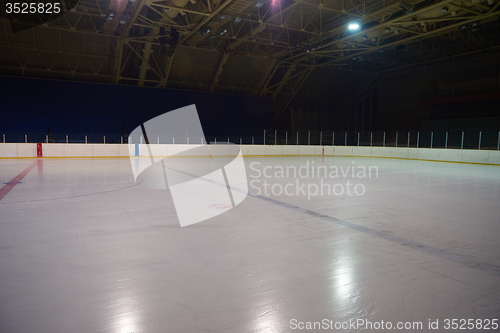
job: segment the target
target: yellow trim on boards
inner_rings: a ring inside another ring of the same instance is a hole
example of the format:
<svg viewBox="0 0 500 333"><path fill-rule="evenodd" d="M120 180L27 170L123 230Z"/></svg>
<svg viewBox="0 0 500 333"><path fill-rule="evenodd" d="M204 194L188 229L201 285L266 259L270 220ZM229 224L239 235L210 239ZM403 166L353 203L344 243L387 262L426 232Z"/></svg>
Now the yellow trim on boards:
<svg viewBox="0 0 500 333"><path fill-rule="evenodd" d="M468 164L481 165L496 166L500 166L500 164L490 163L467 162L457 161L447 161L437 160L421 159L407 158L395 157L373 156L342 155L241 155L244 157L308 157L306 156L318 157L322 156L329 157L344 157L367 158L378 158L391 159L408 160L417 161L440 162L447 163ZM110 159L119 158L129 158L129 156L62 156L50 156L41 158L45 159L67 159L94 158ZM208 157L212 158L217 157L230 157L234 155L212 155L210 156L176 156L176 158L199 158ZM33 159L38 157L0 157L0 160L19 159ZM153 158L164 158L171 157L173 156L153 156ZM138 156L145 158L151 158L148 156Z"/></svg>
<svg viewBox="0 0 500 333"><path fill-rule="evenodd" d="M500 164L488 163L467 162L455 161L451 161L433 160L423 159L405 158L395 157L375 156L363 156L343 155L335 155L333 156L340 157L346 157L367 158L377 158L394 159L407 160L420 161L441 162L448 163L469 164L485 165L494 166L500 166Z"/></svg>
<svg viewBox="0 0 500 333"><path fill-rule="evenodd" d="M129 158L129 156L45 156L40 158L44 159L54 159L77 158L75 159L84 158ZM0 159L35 159L40 157L0 157Z"/></svg>

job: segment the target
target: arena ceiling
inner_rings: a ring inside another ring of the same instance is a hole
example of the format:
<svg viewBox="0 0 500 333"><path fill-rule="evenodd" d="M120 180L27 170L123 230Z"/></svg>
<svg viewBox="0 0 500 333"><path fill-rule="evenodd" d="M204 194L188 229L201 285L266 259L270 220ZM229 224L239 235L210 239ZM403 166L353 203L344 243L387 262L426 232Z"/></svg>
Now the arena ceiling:
<svg viewBox="0 0 500 333"><path fill-rule="evenodd" d="M285 110L304 86L317 98L325 96L354 100L359 92L368 87L384 73L448 60L452 57L476 57L497 52L500 45L499 26L500 0L427 1L413 0L398 1L387 0L160 0L63 0L64 15L32 18L36 23L24 22L22 17L7 16L3 7L0 28L0 74L41 78L182 89L266 96L274 98L277 116ZM356 30L347 29L352 22L361 26Z"/></svg>

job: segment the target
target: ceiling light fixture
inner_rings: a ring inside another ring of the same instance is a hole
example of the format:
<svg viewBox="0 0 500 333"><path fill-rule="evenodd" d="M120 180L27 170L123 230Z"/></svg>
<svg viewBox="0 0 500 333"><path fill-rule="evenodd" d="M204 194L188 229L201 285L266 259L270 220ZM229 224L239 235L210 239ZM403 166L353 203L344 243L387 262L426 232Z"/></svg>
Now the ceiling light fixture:
<svg viewBox="0 0 500 333"><path fill-rule="evenodd" d="M207 28L203 30L200 32L200 35L204 35L210 32L212 30L209 28Z"/></svg>
<svg viewBox="0 0 500 333"><path fill-rule="evenodd" d="M361 26L357 23L351 23L348 25L348 29L353 31L354 30L358 30L360 27Z"/></svg>
<svg viewBox="0 0 500 333"><path fill-rule="evenodd" d="M401 4L400 8L402 8L404 13L406 14L410 14L414 13L413 8L410 4L403 2L401 2Z"/></svg>

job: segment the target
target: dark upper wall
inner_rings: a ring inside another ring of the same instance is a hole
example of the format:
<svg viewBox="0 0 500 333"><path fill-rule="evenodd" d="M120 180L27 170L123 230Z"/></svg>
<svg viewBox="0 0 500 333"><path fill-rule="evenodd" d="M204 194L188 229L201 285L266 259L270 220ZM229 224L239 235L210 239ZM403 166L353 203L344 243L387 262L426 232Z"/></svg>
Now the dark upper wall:
<svg viewBox="0 0 500 333"><path fill-rule="evenodd" d="M381 80L379 94L380 100L377 126L378 130L419 130L423 121L446 119L473 118L493 117L500 115L500 95L494 93L500 91L500 58L491 56L457 62L451 61L438 65L418 69L403 75L386 76Z"/></svg>
<svg viewBox="0 0 500 333"><path fill-rule="evenodd" d="M268 127L272 110L271 100L268 98L208 93L190 91L82 83L8 77L0 77L0 84L2 88L2 102L0 106L0 132L40 133L44 135L49 127L53 133L84 134L88 133L119 134L129 133L138 125L158 115L187 105L196 104L205 135L250 135Z"/></svg>
<svg viewBox="0 0 500 333"><path fill-rule="evenodd" d="M380 73L380 77L364 89L359 89L364 81L364 76L361 80L349 82L343 78L353 78L352 73L341 75L327 75L327 71L319 70L312 73L310 78L295 97L289 108L281 118L277 128L303 128L348 131L383 131L420 130L422 122L436 119L493 117L499 114L500 96L484 95L485 92L500 92L500 57L492 55L462 60L449 59L440 63L434 63L416 68L403 69L390 73ZM327 121L320 121L315 115L316 110L320 112L326 111L330 116ZM309 113L298 118L291 117L291 108ZM456 96L472 95L484 94L480 97L476 96L465 102ZM313 77L317 71L323 75L320 79ZM369 73L357 73L369 78ZM446 96L447 100L432 100ZM321 97L319 92L323 93L325 97ZM341 90L336 89L338 83Z"/></svg>
<svg viewBox="0 0 500 333"><path fill-rule="evenodd" d="M414 74L392 77L381 81L379 88L379 111L377 125L378 130L391 130L414 129L418 127L419 119L418 121L416 102L418 94L418 90L419 82Z"/></svg>

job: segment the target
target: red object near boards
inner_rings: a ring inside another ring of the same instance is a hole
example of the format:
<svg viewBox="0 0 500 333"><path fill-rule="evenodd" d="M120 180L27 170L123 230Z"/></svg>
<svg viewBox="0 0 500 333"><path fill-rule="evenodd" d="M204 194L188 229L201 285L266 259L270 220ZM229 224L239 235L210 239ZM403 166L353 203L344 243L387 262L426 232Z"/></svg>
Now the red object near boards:
<svg viewBox="0 0 500 333"><path fill-rule="evenodd" d="M37 143L37 157L43 157L42 150L42 145L41 143Z"/></svg>

